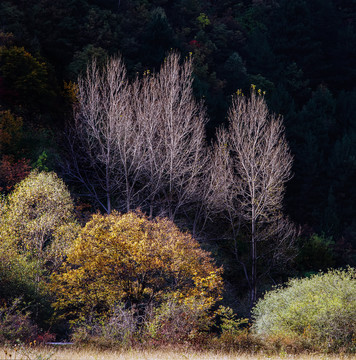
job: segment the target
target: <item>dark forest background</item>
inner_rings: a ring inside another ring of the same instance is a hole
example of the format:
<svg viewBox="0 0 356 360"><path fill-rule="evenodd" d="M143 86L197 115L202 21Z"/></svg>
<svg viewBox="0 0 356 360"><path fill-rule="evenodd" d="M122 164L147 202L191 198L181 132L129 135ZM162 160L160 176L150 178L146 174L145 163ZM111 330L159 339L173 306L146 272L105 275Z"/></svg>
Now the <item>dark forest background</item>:
<svg viewBox="0 0 356 360"><path fill-rule="evenodd" d="M259 0L247 1L225 0L56 0L9 0L0 2L0 186L6 194L29 168L61 172L60 164L63 129L72 116L73 85L93 55L102 61L109 55L122 54L131 78L148 70L157 70L170 49L177 49L183 57L192 54L194 58L194 89L196 97L205 101L210 118L207 128L208 139L213 139L216 127L226 123L226 115L232 95L238 89L248 92L251 83L266 91L266 98L271 111L284 116L287 137L294 157L293 178L288 184L285 202L286 212L301 230L298 241L299 253L292 272L302 274L336 266L356 265L356 219L354 207L356 203L356 86L356 0ZM228 256L222 246L218 251L218 257Z"/></svg>

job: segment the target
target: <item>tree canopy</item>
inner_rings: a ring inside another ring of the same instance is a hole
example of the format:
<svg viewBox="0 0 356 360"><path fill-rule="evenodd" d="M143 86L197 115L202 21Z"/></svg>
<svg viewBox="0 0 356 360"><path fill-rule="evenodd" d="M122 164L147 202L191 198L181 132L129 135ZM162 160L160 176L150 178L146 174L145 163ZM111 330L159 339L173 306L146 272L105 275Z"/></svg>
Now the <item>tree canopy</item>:
<svg viewBox="0 0 356 360"><path fill-rule="evenodd" d="M39 260L43 266L48 260L53 265L58 265L64 256L66 249L74 238L78 227L75 220L73 200L64 182L54 173L32 171L27 177L16 185L14 190L10 193L3 203L0 220L0 237L3 242L10 242L16 247L18 252L29 257L31 259Z"/></svg>
<svg viewBox="0 0 356 360"><path fill-rule="evenodd" d="M163 218L150 219L141 213L130 212L125 214L113 212L109 215L94 215L82 230L67 254L67 258L57 274L52 275L52 288L57 297L55 307L73 319L83 316L98 314L103 315L116 304L143 305L158 303L170 298L188 304L197 303L204 309L208 309L220 298L222 290L221 268L217 268L209 253L201 249L198 243L190 234L181 232L170 220Z"/></svg>

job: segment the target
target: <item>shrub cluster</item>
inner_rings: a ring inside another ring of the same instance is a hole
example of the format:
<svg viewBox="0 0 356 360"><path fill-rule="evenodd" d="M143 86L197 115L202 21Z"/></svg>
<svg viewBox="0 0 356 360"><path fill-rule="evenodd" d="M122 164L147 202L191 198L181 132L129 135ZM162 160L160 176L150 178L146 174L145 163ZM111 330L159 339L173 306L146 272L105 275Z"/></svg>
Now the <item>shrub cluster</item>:
<svg viewBox="0 0 356 360"><path fill-rule="evenodd" d="M256 334L265 339L275 339L299 342L305 348L324 351L337 351L341 350L356 351L356 274L355 269L350 268L346 270L331 270L326 273L320 273L307 278L290 280L284 287L280 287L267 293L263 299L259 301L253 311L254 324L253 329Z"/></svg>
<svg viewBox="0 0 356 360"><path fill-rule="evenodd" d="M99 316L76 323L73 328L72 340L77 343L94 345L102 347L115 347L126 348L134 346L137 347L150 347L176 345L192 345L203 342L208 338L213 319L197 303L195 306L189 305L172 300L167 300L159 305L153 304L143 308L134 306L130 307L126 307L122 305L114 307L107 315Z"/></svg>
<svg viewBox="0 0 356 360"><path fill-rule="evenodd" d="M173 222L164 218L151 219L139 211L121 214L114 211L109 215L95 214L81 229L74 217L74 206L65 185L55 174L32 172L29 177L18 184L9 196L0 198L0 343L29 342L33 340L44 342L54 338L52 334L41 331L41 325L48 324L49 316L41 314L49 309L50 300L56 312L53 320L63 319L67 326L71 324L71 336L76 343L125 348L129 347L190 346L228 351L232 350L277 352L281 351L298 352L307 350L356 352L356 270L352 268L345 270L332 270L301 279L293 279L269 292L256 305L252 313L252 327L247 319L239 319L232 309L217 305L223 292L222 269L217 267L210 253L204 251L192 236L179 230Z"/></svg>
<svg viewBox="0 0 356 360"><path fill-rule="evenodd" d="M29 312L24 312L23 308L20 303L20 299L15 299L10 306L5 305L0 307L0 343L14 342L25 341L30 341L36 338L38 334L38 328L35 323L31 320Z"/></svg>

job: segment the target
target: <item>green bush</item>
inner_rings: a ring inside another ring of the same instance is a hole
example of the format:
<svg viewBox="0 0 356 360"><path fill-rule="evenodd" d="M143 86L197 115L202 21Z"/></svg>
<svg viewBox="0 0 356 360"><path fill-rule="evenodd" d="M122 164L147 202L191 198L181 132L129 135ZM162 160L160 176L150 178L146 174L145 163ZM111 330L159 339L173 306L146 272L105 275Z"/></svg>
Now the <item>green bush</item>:
<svg viewBox="0 0 356 360"><path fill-rule="evenodd" d="M243 351L245 352L252 351L259 345L250 334L249 327L249 320L246 318L239 318L230 307L220 306L215 312L217 323L219 330L219 336L215 336L212 343L213 347L219 350L226 351Z"/></svg>
<svg viewBox="0 0 356 360"><path fill-rule="evenodd" d="M24 255L19 254L14 244L1 236L1 229L0 231L0 304L4 302L8 303L20 297L26 302L32 302L37 300L37 290L38 286L36 282L36 278L35 274L39 272L38 268L34 262L28 260ZM1 209L0 211L0 219L1 217Z"/></svg>
<svg viewBox="0 0 356 360"><path fill-rule="evenodd" d="M259 301L253 311L253 329L256 334L265 339L272 338L283 338L302 343L307 347L322 351L356 351L356 276L355 269L350 268L346 270L331 270L326 273L320 273L307 278L290 280L285 287L280 287L267 293L264 298Z"/></svg>
<svg viewBox="0 0 356 360"><path fill-rule="evenodd" d="M31 313L38 326L46 328L53 311L50 305L50 295L47 288L48 278L51 272L60 266L66 251L76 236L79 227L74 218L74 206L70 194L63 181L54 173L32 171L26 178L17 184L12 192L6 197L0 195L0 304L5 303L9 304L16 298L22 298L21 306L25 306Z"/></svg>
<svg viewBox="0 0 356 360"><path fill-rule="evenodd" d="M18 252L44 266L45 264L53 270L59 266L65 256L66 249L70 246L77 234L79 227L75 220L74 206L73 201L67 188L63 181L53 172L39 172L35 170L30 173L26 178L17 184L12 192L7 196L6 201L2 200L0 206L0 236L1 242L13 243Z"/></svg>

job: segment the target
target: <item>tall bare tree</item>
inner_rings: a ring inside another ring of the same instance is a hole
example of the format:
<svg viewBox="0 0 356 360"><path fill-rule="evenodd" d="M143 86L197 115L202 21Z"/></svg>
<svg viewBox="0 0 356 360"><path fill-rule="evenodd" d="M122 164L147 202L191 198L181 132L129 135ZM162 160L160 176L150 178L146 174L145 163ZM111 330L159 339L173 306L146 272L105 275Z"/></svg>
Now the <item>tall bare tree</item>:
<svg viewBox="0 0 356 360"><path fill-rule="evenodd" d="M146 72L142 79L138 78L130 85L127 80L125 68L121 59L109 59L103 70L99 70L95 62L89 65L86 75L79 79L79 87L78 102L75 114L75 124L72 130L72 172L85 186L109 214L113 206L121 211L128 211L133 208L140 207L153 215L165 215L173 219L180 213L192 209L192 205L197 203L202 186L201 175L206 157L205 132L206 113L203 105L194 99L192 88L192 58L187 58L181 65L180 56L176 53L171 53L165 60L159 73L153 74Z"/></svg>
<svg viewBox="0 0 356 360"><path fill-rule="evenodd" d="M155 108L155 119L145 123L148 127L146 139L151 142L147 145L148 155L146 166L152 201L150 205L156 208L157 212L173 219L181 211L188 208L197 200L200 186L201 174L205 164L206 154L204 125L207 119L203 104L198 102L194 99L192 87L192 59L188 58L180 65L180 56L176 53L171 53L165 60L160 72L152 79L144 84L150 87L150 91L145 92L151 99L154 93L156 98L148 104L149 112L152 113L152 103L156 103Z"/></svg>
<svg viewBox="0 0 356 360"><path fill-rule="evenodd" d="M215 192L212 186L212 202L216 208L223 209L232 223L236 238L236 224L241 224L249 231L251 248L250 260L251 264L249 272L244 265L245 274L250 288L250 301L251 305L255 304L257 293L257 265L266 257L276 260L286 255L293 242L295 233L294 227L283 215L283 200L285 189L285 184L291 177L292 159L285 136L281 117L277 117L269 111L263 95L252 88L251 94L249 98L240 93L233 97L233 101L228 113L229 121L229 130L219 129L213 159L211 178L215 178ZM221 178L217 174L224 174Z"/></svg>
<svg viewBox="0 0 356 360"><path fill-rule="evenodd" d="M120 58L113 58L108 60L103 69L99 69L95 61L89 64L85 75L78 80L78 102L75 108L75 122L70 133L71 154L70 169L71 175L81 182L87 189L88 195L93 196L98 203L110 214L113 202L122 210L130 211L135 193L134 186L139 176L140 169L143 159L142 152L142 145L143 129L134 121L132 103L132 89L127 80L125 66Z"/></svg>
<svg viewBox="0 0 356 360"><path fill-rule="evenodd" d="M125 69L120 59L110 59L103 69L99 69L95 60L88 66L86 74L78 79L78 101L75 111L75 122L72 134L73 145L72 158L74 166L72 173L87 189L90 195L94 196L97 202L109 213L111 212L113 195L119 188L116 179L118 175L117 163L119 159L119 154L117 146L117 121L129 106L128 99L128 90Z"/></svg>
<svg viewBox="0 0 356 360"><path fill-rule="evenodd" d="M223 128L219 128L217 131L216 141L211 150L209 160L208 170L206 174L206 190L204 198L206 214L211 222L221 221L228 224L227 229L223 232L219 231L219 239L229 240L233 239L233 252L237 262L242 266L247 283L250 285L250 276L248 272L246 263L243 260L238 249L238 238L241 227L241 208L239 202L238 192L240 180L233 163L231 154L230 137L230 133Z"/></svg>

